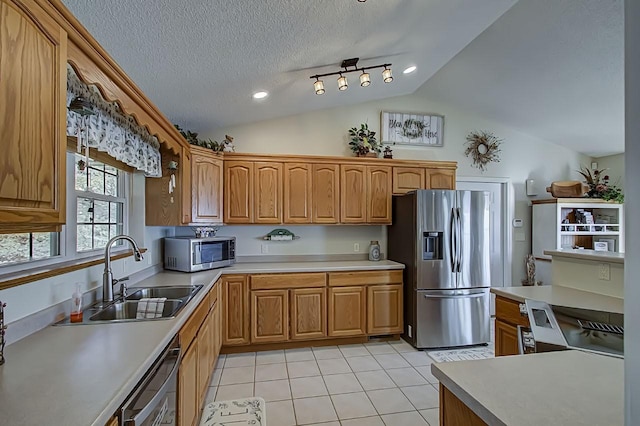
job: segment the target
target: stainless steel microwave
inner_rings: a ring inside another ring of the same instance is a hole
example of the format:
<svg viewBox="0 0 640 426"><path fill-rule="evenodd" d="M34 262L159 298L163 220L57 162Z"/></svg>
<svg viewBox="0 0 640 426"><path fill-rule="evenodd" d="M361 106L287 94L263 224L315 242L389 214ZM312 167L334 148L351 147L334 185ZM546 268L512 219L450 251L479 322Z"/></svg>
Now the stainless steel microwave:
<svg viewBox="0 0 640 426"><path fill-rule="evenodd" d="M235 263L235 237L208 237L204 238L184 237L169 237L164 239L164 269L188 272L193 272L223 267Z"/></svg>

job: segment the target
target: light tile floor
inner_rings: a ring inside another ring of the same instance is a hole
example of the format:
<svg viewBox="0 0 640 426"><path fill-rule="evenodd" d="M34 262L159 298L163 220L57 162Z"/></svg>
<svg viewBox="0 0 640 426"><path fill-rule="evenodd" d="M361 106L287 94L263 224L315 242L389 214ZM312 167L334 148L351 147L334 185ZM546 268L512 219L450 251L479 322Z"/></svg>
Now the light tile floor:
<svg viewBox="0 0 640 426"><path fill-rule="evenodd" d="M438 381L430 372L431 359L426 352L417 350L405 342L400 341L274 351L221 356L211 382L206 402L256 396L264 397L267 407L268 426L322 425L353 426L363 425L400 426L438 425Z"/></svg>

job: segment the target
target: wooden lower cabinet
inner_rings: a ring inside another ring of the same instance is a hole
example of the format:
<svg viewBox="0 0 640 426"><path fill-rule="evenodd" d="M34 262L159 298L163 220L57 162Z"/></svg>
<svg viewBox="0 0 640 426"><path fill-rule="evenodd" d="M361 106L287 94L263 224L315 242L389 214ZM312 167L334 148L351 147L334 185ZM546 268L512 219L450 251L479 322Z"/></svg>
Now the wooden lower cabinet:
<svg viewBox="0 0 640 426"><path fill-rule="evenodd" d="M178 373L178 426L193 426L197 420L199 411L200 401L197 383L198 367L198 344L196 340L183 354Z"/></svg>
<svg viewBox="0 0 640 426"><path fill-rule="evenodd" d="M366 335L366 286L355 286L351 287L329 287L328 330L329 336L336 337L357 336Z"/></svg>
<svg viewBox="0 0 640 426"><path fill-rule="evenodd" d="M487 424L466 405L444 386L440 383L440 426L486 426Z"/></svg>
<svg viewBox="0 0 640 426"><path fill-rule="evenodd" d="M326 288L302 288L290 290L290 326L291 330L290 332L291 340L302 340L322 338L327 337L327 325Z"/></svg>
<svg viewBox="0 0 640 426"><path fill-rule="evenodd" d="M198 341L197 357L198 368L197 379L198 397L201 401L205 396L208 387L211 370L211 359L213 352L213 345L211 332L210 315L204 322L201 327L197 337Z"/></svg>
<svg viewBox="0 0 640 426"><path fill-rule="evenodd" d="M495 325L495 356L519 355L518 338L517 327L506 323L496 318Z"/></svg>
<svg viewBox="0 0 640 426"><path fill-rule="evenodd" d="M223 298L223 345L240 345L249 344L249 297L247 275L230 275L222 277Z"/></svg>
<svg viewBox="0 0 640 426"><path fill-rule="evenodd" d="M274 290L259 290L251 291L251 343L260 343L283 342L289 340L289 335L288 318L289 314L288 297L288 290L278 289Z"/></svg>
<svg viewBox="0 0 640 426"><path fill-rule="evenodd" d="M393 285L381 285L369 286L367 290L367 330L368 334L380 334L403 333L403 288L402 284L395 284Z"/></svg>

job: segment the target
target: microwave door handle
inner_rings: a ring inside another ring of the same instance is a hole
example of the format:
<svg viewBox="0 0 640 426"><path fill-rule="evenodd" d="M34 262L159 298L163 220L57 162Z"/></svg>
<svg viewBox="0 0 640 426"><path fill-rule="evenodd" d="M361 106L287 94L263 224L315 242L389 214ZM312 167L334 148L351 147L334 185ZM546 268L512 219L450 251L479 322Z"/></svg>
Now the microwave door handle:
<svg viewBox="0 0 640 426"><path fill-rule="evenodd" d="M136 416L129 419L123 419L124 425L127 426L132 426L141 425L154 411L160 402L166 395L172 379L176 376L181 356L181 352L180 347L169 351L170 356L175 357L175 362L170 373L159 389L146 406L141 409Z"/></svg>

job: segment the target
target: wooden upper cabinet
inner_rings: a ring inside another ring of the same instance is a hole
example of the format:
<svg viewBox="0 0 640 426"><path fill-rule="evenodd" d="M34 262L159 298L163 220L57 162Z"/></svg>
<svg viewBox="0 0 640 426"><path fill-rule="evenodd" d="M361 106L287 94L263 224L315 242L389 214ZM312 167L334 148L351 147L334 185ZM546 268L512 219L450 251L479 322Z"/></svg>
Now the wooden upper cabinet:
<svg viewBox="0 0 640 426"><path fill-rule="evenodd" d="M224 168L224 223L253 223L254 215L254 163L250 161L225 161Z"/></svg>
<svg viewBox="0 0 640 426"><path fill-rule="evenodd" d="M249 297L247 277L244 275L228 275L222 277L223 293L223 302L222 306L223 324L223 345L241 345L249 343Z"/></svg>
<svg viewBox="0 0 640 426"><path fill-rule="evenodd" d="M254 219L253 223L270 223L277 224L282 223L282 180L283 164L275 162L254 162L254 182L253 204L255 209Z"/></svg>
<svg viewBox="0 0 640 426"><path fill-rule="evenodd" d="M307 163L286 163L284 166L284 223L306 224L312 222L312 217L311 213L312 207L312 165Z"/></svg>
<svg viewBox="0 0 640 426"><path fill-rule="evenodd" d="M3 154L0 158L0 224L28 225L49 224L65 224L66 128L66 81L67 33L32 0L13 1L1 0L0 5L0 136Z"/></svg>
<svg viewBox="0 0 640 426"><path fill-rule="evenodd" d="M426 169L426 189L438 189L455 190L456 174L455 170L449 169Z"/></svg>
<svg viewBox="0 0 640 426"><path fill-rule="evenodd" d="M277 290L257 290L251 291L251 343L283 342L289 340L289 319L288 290L282 289Z"/></svg>
<svg viewBox="0 0 640 426"><path fill-rule="evenodd" d="M192 192L191 183L191 154L189 149L182 147L182 155L181 166L178 172L181 173L181 194L182 198L181 203L181 221L184 225L190 223L192 218L192 201L191 196ZM149 179L146 179L147 182L146 187L147 192L149 191ZM146 196L148 202L150 198L148 193ZM147 203L147 209L150 207ZM147 212L147 219L149 216Z"/></svg>
<svg viewBox="0 0 640 426"><path fill-rule="evenodd" d="M223 221L222 206L222 194L223 164L222 159L216 157L212 154L197 154L193 153L191 160L191 203L192 209L191 222L217 223Z"/></svg>
<svg viewBox="0 0 640 426"><path fill-rule="evenodd" d="M390 224L392 220L391 206L392 198L392 167L388 166L367 166L367 200L366 223L386 223Z"/></svg>
<svg viewBox="0 0 640 426"><path fill-rule="evenodd" d="M340 180L340 166L331 164L312 164L312 223L333 224L340 222L340 188L339 184Z"/></svg>
<svg viewBox="0 0 640 426"><path fill-rule="evenodd" d="M393 194L403 194L414 190L426 188L425 169L421 167L393 167Z"/></svg>
<svg viewBox="0 0 640 426"><path fill-rule="evenodd" d="M367 167L359 165L340 165L340 183L341 223L366 223L367 217Z"/></svg>

